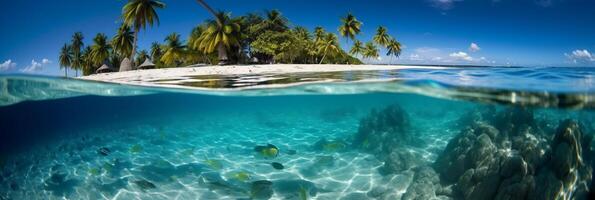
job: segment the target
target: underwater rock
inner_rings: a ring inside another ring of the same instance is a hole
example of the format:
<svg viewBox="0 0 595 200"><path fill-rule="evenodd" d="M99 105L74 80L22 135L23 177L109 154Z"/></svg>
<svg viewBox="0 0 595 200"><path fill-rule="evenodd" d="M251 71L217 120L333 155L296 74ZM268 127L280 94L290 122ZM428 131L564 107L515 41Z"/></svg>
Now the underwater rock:
<svg viewBox="0 0 595 200"><path fill-rule="evenodd" d="M438 174L430 167L423 166L425 167L419 167L414 170L415 172L412 183L410 184L405 193L402 197L402 200L411 200L432 199L436 198L436 191L441 189L441 187L439 183L440 179Z"/></svg>
<svg viewBox="0 0 595 200"><path fill-rule="evenodd" d="M98 154L105 156L109 155L111 152L108 148L104 147L102 147L97 150Z"/></svg>
<svg viewBox="0 0 595 200"><path fill-rule="evenodd" d="M353 146L375 154L382 158L392 151L392 149L402 146L411 142L414 138L408 133L409 127L409 116L399 105L395 104L385 108L379 112L375 110L361 120L359 126L357 134L356 134L353 142Z"/></svg>
<svg viewBox="0 0 595 200"><path fill-rule="evenodd" d="M394 173L403 171L411 169L422 164L421 156L419 153L408 151L407 149L399 148L393 150L386 158L383 166L379 169L381 173L386 174Z"/></svg>
<svg viewBox="0 0 595 200"><path fill-rule="evenodd" d="M50 168L50 177L43 182L43 186L44 190L50 191L54 196L64 197L70 195L74 190L74 186L78 185L79 181L72 179L67 179L68 173L64 165L55 165Z"/></svg>
<svg viewBox="0 0 595 200"><path fill-rule="evenodd" d="M582 153L591 150L592 137L584 134L578 122L571 120L566 120L560 123L553 137L547 135L541 127L542 122L535 119L532 112L525 108L513 108L504 110L498 113L489 122L481 121L486 118L482 115L479 120L471 120L470 124L449 142L443 153L439 155L433 166L440 175L440 181L447 186L453 184L451 196L456 199L568 199L585 199L591 182L592 172L592 165L583 163L592 161Z"/></svg>
<svg viewBox="0 0 595 200"><path fill-rule="evenodd" d="M153 185L153 183L143 179L139 180L134 181L134 182L141 190L146 191L144 190L155 189L156 187L154 183Z"/></svg>
<svg viewBox="0 0 595 200"><path fill-rule="evenodd" d="M256 181L252 182L251 186L250 195L251 199L269 199L274 195L273 188L272 189L273 184L271 181L263 180L258 180L260 181Z"/></svg>

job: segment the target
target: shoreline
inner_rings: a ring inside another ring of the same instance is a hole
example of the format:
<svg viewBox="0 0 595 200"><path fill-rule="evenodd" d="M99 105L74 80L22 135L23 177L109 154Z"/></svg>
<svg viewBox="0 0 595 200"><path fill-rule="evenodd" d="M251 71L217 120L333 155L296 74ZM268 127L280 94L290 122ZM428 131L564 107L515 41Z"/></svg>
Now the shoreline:
<svg viewBox="0 0 595 200"><path fill-rule="evenodd" d="M243 75L277 74L298 73L327 72L354 71L394 70L419 68L428 69L442 69L447 68L442 66L427 66L405 65L354 65L332 64L261 64L257 65L227 65L223 66L211 65L193 65L185 67L138 70L97 74L86 76L76 77L76 79L133 85L151 86L166 87L175 85L165 84L157 84L153 82L159 81L178 80L182 81L189 79L194 76L215 75L220 76Z"/></svg>

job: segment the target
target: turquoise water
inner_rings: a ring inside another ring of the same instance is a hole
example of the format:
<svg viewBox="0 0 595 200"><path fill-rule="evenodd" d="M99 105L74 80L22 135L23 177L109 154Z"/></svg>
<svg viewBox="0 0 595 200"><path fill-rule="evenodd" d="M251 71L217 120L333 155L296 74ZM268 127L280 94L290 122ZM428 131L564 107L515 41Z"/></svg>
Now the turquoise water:
<svg viewBox="0 0 595 200"><path fill-rule="evenodd" d="M0 138L0 199L356 199L587 199L592 196L590 191L595 155L593 137L595 126L593 70L588 68L573 69L557 68L546 69L510 68L458 68L441 70L417 69L405 71L327 74L323 77L343 81L271 88L230 87L238 77L213 77L226 83L196 90L151 88L32 76L0 76ZM301 82L314 74L293 74L291 80L281 83ZM353 82L362 78L382 78L374 82Z"/></svg>

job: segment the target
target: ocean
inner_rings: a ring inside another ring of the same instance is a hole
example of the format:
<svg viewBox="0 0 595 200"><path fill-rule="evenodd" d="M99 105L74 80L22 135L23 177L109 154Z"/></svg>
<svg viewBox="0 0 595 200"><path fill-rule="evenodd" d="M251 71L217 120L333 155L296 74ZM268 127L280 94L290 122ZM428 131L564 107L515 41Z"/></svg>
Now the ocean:
<svg viewBox="0 0 595 200"><path fill-rule="evenodd" d="M180 84L191 88L165 88L124 85L40 76L0 75L0 200L29 199L358 199L593 199L592 177L595 158L593 135L595 131L595 68L454 67L441 69L415 69L380 71L285 74L248 76L215 76L190 78L209 81Z"/></svg>

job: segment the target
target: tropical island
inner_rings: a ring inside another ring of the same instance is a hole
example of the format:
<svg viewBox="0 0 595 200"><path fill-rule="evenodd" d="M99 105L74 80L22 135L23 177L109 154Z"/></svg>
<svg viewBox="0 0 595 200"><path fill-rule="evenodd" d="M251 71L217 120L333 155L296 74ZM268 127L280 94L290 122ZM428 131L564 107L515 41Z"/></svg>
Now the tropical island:
<svg viewBox="0 0 595 200"><path fill-rule="evenodd" d="M153 42L150 49L137 49L138 33L159 24L158 10L167 8L165 4L157 0L129 0L122 8L122 22L115 35L111 38L102 32L93 37L93 43L85 45L83 32L74 33L71 40L64 44L59 53L59 64L68 77L68 69L74 70L77 75L80 70L84 76L100 73L129 71L139 69L162 68L173 68L186 66L268 64L343 64L356 65L363 64L362 59L375 59L379 56L380 48L386 48L388 56L398 57L401 53L402 46L394 37L389 35L386 27L379 25L372 40L364 43L356 38L361 32L362 23L350 12L338 21L337 30L326 30L320 26L311 31L302 26L294 25L278 10L268 10L263 13L253 12L238 17L224 11L216 11L203 0L196 2L212 15L212 19L208 19L190 30L190 36L185 40L176 32L169 34L162 43L157 41ZM352 47L346 48L339 46L339 36L346 40Z"/></svg>

